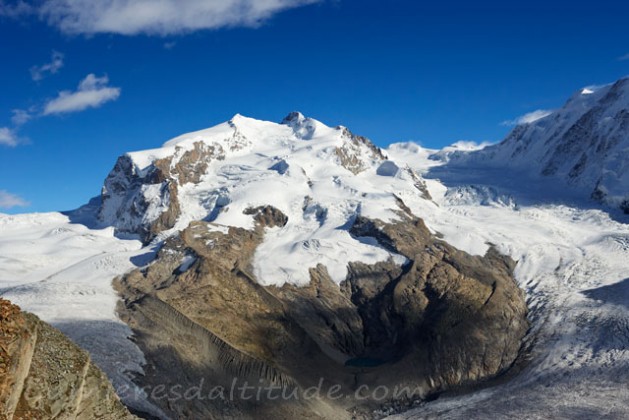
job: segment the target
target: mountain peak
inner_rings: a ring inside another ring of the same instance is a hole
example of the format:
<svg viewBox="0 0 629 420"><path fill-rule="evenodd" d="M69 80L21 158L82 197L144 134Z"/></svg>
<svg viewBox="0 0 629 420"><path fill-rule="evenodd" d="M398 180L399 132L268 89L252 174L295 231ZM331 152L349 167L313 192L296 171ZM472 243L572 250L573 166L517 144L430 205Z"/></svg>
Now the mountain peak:
<svg viewBox="0 0 629 420"><path fill-rule="evenodd" d="M281 124L291 127L296 137L303 140L310 140L314 138L329 135L331 128L324 124L312 118L306 117L301 113L295 111L290 113L282 120Z"/></svg>
<svg viewBox="0 0 629 420"><path fill-rule="evenodd" d="M248 118L239 113L237 113L229 119L229 122L234 122Z"/></svg>
<svg viewBox="0 0 629 420"><path fill-rule="evenodd" d="M302 113L297 111L292 111L294 112L290 112L282 121L281 124L286 125L300 124L304 122L306 118Z"/></svg>
<svg viewBox="0 0 629 420"><path fill-rule="evenodd" d="M265 121L260 120L243 115L237 112L234 116L227 121L228 124L234 126L234 125L247 124L265 123Z"/></svg>

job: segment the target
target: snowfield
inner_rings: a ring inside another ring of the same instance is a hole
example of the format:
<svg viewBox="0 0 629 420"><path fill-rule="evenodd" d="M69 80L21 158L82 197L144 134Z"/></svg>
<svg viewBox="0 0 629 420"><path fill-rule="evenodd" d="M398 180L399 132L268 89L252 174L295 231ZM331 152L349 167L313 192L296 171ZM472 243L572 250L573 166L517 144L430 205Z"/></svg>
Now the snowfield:
<svg viewBox="0 0 629 420"><path fill-rule="evenodd" d="M0 214L0 295L18 305L59 329L80 346L89 352L95 364L106 372L116 389L130 389L134 391L123 394L125 403L149 413L158 413L153 406L147 404L142 393L130 380L130 375L143 373L142 366L145 362L143 354L130 339L133 331L116 317L115 309L118 298L112 287L113 278L135 267L134 263L142 265L149 261L153 252L148 248L143 248L139 240L124 240L114 237L114 228L90 229L82 224L72 222L70 216L59 213L36 213L34 214L10 215Z"/></svg>

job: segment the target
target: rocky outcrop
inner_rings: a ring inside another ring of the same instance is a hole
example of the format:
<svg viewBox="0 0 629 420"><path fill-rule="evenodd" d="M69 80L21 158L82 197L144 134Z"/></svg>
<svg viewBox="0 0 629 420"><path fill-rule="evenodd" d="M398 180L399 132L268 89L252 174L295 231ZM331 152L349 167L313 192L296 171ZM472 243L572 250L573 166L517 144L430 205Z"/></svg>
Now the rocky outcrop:
<svg viewBox="0 0 629 420"><path fill-rule="evenodd" d="M129 155L121 156L106 180L101 195L102 203L99 216L102 221L114 225L119 233L128 233L139 234L145 242L149 242L160 232L173 228L181 213L178 190L182 185L199 182L211 161L224 159L226 153L221 145L196 142L190 150L175 148L172 155L155 160L147 169L139 170Z"/></svg>
<svg viewBox="0 0 629 420"><path fill-rule="evenodd" d="M92 364L88 354L79 348L57 330L41 321L33 315L21 312L18 307L0 298L0 418L5 419L111 419L135 419L120 402L105 374Z"/></svg>
<svg viewBox="0 0 629 420"><path fill-rule="evenodd" d="M515 360L528 325L523 294L513 280L514 262L492 250L484 257L471 256L434 237L417 217L398 199L398 221L390 223L358 216L349 230L354 236L374 238L381 246L406 257L408 262L402 267L391 260L375 264L351 263L345 281L339 286L331 280L324 265L310 268L311 283L302 287L289 284L263 287L252 274L252 259L268 228L285 226L287 217L270 205L245 211L256 220L255 230L230 227L227 233L209 222L194 222L179 235L168 240L152 264L116 280L116 286L124 299L119 312L136 333L137 341L148 359L145 376L137 379L141 387L154 387L165 384L167 389L180 385L189 390L205 380L207 392L248 385L261 395L227 394L210 401L197 398L151 401L174 418L206 417L239 418L371 418L375 409L386 403L404 405L440 391L489 379L507 370ZM273 400L266 391L273 387L294 392L302 398ZM316 395L307 397L314 387L320 389Z"/></svg>
<svg viewBox="0 0 629 420"><path fill-rule="evenodd" d="M383 154L380 148L376 147L370 140L364 137L353 134L350 130L345 127L337 127L344 141L342 146L335 148L335 153L339 161L340 165L356 175L364 171L370 166L366 163L381 162L387 159Z"/></svg>

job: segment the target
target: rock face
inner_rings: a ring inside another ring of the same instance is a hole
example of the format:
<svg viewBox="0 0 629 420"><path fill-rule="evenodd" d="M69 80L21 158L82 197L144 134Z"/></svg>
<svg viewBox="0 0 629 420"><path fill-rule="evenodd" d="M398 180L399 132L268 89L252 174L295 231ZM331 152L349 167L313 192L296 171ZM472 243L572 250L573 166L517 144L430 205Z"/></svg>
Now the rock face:
<svg viewBox="0 0 629 420"><path fill-rule="evenodd" d="M375 240L382 246L406 257L408 262L401 267L391 260L373 264L351 263L346 280L337 286L322 264L310 269L309 285L261 286L252 274L252 258L268 229L285 227L288 218L272 205L247 211L255 220L255 229L230 228L225 233L209 222L198 221L167 241L153 264L118 279L117 287L124 299L119 312L135 332L149 363L145 377L138 379L142 387L165 385L168 390L181 383L186 390L205 382L205 393L213 390L222 395L212 400L152 400L173 418L340 418L364 417L383 404L405 404L443 390L488 379L507 370L515 359L528 326L523 295L512 278L514 262L492 250L483 258L468 255L435 238L400 200L397 211L401 219L394 223L357 217L350 229L353 236ZM297 393L298 399L271 399L266 390L275 387ZM233 388L253 384L250 394L228 395L215 390ZM314 387L321 391L308 398ZM262 388L261 398L251 397Z"/></svg>
<svg viewBox="0 0 629 420"><path fill-rule="evenodd" d="M100 220L115 220L114 224L120 233L139 233L146 242L160 232L173 228L181 212L178 195L178 186L192 182L197 183L212 159L224 160L224 151L221 145L207 145L197 141L191 150L183 151L179 148L173 155L156 160L143 172L139 171L130 157L125 155L119 158L114 168L105 181L102 193L102 205L100 211Z"/></svg>
<svg viewBox="0 0 629 420"><path fill-rule="evenodd" d="M516 126L503 142L472 153L460 153L451 157L450 165L471 164L501 168L517 169L539 176L555 178L566 185L583 191L584 198L590 197L598 201L620 208L629 214L629 158L627 152L629 145L629 78L624 78L611 85L583 89L573 95L563 107L537 120Z"/></svg>
<svg viewBox="0 0 629 420"><path fill-rule="evenodd" d="M90 362L88 354L80 349L58 331L30 314L21 312L18 307L0 298L0 418L5 419L130 419L135 419L120 402L106 376Z"/></svg>

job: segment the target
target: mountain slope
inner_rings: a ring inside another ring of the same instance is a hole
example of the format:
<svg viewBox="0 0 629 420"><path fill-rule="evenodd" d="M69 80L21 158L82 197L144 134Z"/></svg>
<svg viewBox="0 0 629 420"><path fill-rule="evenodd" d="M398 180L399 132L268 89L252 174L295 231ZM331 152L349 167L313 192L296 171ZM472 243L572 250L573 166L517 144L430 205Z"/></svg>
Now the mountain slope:
<svg viewBox="0 0 629 420"><path fill-rule="evenodd" d="M624 78L611 85L585 88L575 93L562 108L531 122L519 125L500 143L472 153L460 153L452 155L448 167L484 167L501 168L555 179L564 186L580 191L583 198L590 198L621 209L629 214L629 78Z"/></svg>

